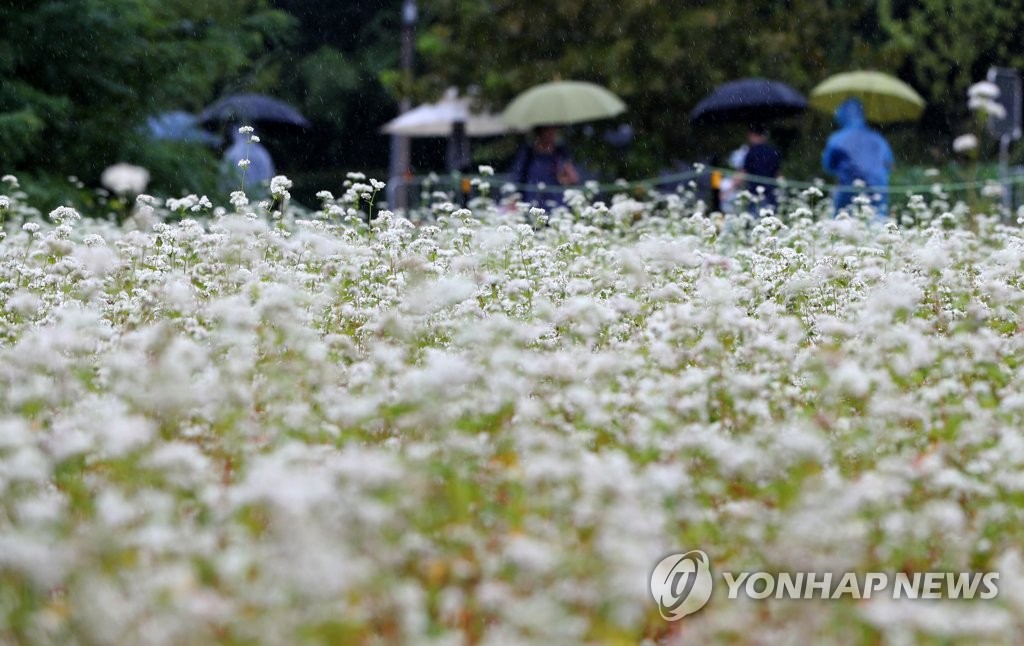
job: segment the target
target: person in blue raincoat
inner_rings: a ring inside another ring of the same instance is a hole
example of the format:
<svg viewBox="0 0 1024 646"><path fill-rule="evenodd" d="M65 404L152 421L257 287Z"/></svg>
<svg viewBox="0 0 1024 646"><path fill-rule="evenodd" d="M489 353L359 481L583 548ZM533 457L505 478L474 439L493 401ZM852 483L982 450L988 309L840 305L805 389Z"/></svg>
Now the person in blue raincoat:
<svg viewBox="0 0 1024 646"><path fill-rule="evenodd" d="M242 167L237 166L240 160L249 159L249 164L244 173L246 189L259 191L263 184L270 181L276 174L275 165L269 152L258 140L250 142L250 134L240 134L238 125L231 125L229 129L228 136L231 142L223 155L223 163L228 176L232 178L232 182L242 179L243 173Z"/></svg>
<svg viewBox="0 0 1024 646"><path fill-rule="evenodd" d="M868 127L861 102L856 99L848 99L835 110L835 121L841 128L830 136L822 157L822 166L826 172L836 176L841 187L851 187L857 179L870 187L888 187L889 175L894 163L893 153L885 138L876 131ZM835 194L835 206L837 210L850 205L857 191L841 190ZM888 194L884 192L872 196L872 202L878 212L884 215L888 207Z"/></svg>

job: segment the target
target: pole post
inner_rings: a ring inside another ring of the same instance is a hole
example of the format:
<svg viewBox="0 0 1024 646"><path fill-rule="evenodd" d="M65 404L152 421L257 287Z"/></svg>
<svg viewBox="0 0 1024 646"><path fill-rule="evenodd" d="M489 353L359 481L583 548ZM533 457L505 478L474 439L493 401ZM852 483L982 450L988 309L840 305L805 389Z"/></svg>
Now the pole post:
<svg viewBox="0 0 1024 646"><path fill-rule="evenodd" d="M999 90L999 102L1005 110L1005 115L999 118L989 118L987 124L988 133L999 140L999 164L1003 203L1008 212L1012 210L1014 197L1011 191L1008 166L1009 148L1012 142L1020 139L1022 134L1022 113L1024 113L1024 90L1020 75L1015 69L1003 67L991 67L987 74L987 80L995 84Z"/></svg>
<svg viewBox="0 0 1024 646"><path fill-rule="evenodd" d="M407 209L409 205L407 178L410 168L410 140L407 136L392 135L390 149L390 175L388 189L389 207L393 209ZM412 109L408 89L412 81L414 46L414 31L418 18L418 9L416 0L405 0L402 9L401 64L403 79L403 96L399 103L400 115Z"/></svg>
<svg viewBox="0 0 1024 646"><path fill-rule="evenodd" d="M1009 156L1009 149L1011 141L1011 135L1005 132L1000 138L999 164L1000 170L1000 178L1003 189L1002 194L1003 204L1009 214L1012 208L1012 203L1011 186L1009 182L1008 162Z"/></svg>

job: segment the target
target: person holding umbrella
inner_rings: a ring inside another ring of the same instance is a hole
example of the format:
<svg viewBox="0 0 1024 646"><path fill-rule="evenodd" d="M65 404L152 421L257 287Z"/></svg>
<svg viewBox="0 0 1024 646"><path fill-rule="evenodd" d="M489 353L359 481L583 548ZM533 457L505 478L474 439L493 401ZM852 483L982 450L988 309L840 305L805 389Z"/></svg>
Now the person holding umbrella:
<svg viewBox="0 0 1024 646"><path fill-rule="evenodd" d="M534 140L531 145L524 145L518 152L511 170L512 180L522 184L534 185L542 183L548 186L564 186L579 183L579 174L565 149L558 145L559 126L580 123L617 116L627 109L622 100L605 88L592 83L580 81L552 81L531 88L515 97L502 113L501 120L509 126L522 131L533 130ZM543 201L544 193L540 191L526 191L523 198L529 201Z"/></svg>
<svg viewBox="0 0 1024 646"><path fill-rule="evenodd" d="M822 166L826 172L837 177L840 187L835 196L835 207L837 211L851 204L856 193L852 190L843 190L859 180L871 187L888 187L889 175L894 163L894 156L886 139L878 132L868 127L863 107L859 99L851 98L840 104L835 113L835 120L841 129L830 136L822 156ZM884 192L875 195L872 200L880 215L886 215L888 208L888 194Z"/></svg>
<svg viewBox="0 0 1024 646"><path fill-rule="evenodd" d="M511 174L512 180L521 185L567 186L579 183L579 175L565 147L558 142L560 131L556 126L545 125L534 128L534 138L532 144L525 144L520 148L512 165ZM539 191L524 191L523 197L526 202L544 202L544 194Z"/></svg>
<svg viewBox="0 0 1024 646"><path fill-rule="evenodd" d="M765 183L762 178L777 178L780 172L782 159L781 153L773 146L768 143L768 130L763 124L751 124L748 133L748 147L741 166L742 174L736 179L743 182L746 189L753 194L762 196L760 205L773 208L778 204L774 185Z"/></svg>
<svg viewBox="0 0 1024 646"><path fill-rule="evenodd" d="M252 134L252 127L242 127L232 124L227 127L226 136L231 142L224 152L222 164L226 175L230 178L232 184L241 180L243 190L247 187L257 187L269 182L276 174L275 165L269 152L260 142L259 138Z"/></svg>
<svg viewBox="0 0 1024 646"><path fill-rule="evenodd" d="M737 167L741 172L735 176L733 184L738 188L744 187L754 194L762 193L761 205L774 207L777 202L775 186L757 178L775 178L779 176L782 159L781 153L768 142L766 122L800 115L806 111L809 103L799 92L787 84L780 81L761 78L745 78L724 83L700 101L690 114L690 121L696 125L731 123L743 123L750 124L746 149Z"/></svg>
<svg viewBox="0 0 1024 646"><path fill-rule="evenodd" d="M885 216L888 208L888 195L885 191L894 162L892 150L882 135L868 127L867 123L891 123L920 119L925 107L925 101L913 88L895 77L877 71L861 70L832 75L811 91L811 105L822 112L833 113L840 130L833 134L828 141L822 156L822 165L825 171L837 177L840 187L835 196L835 206L837 210L850 204L856 191L847 188L859 180L870 186L883 188L880 195L874 196L873 201L880 215Z"/></svg>
<svg viewBox="0 0 1024 646"><path fill-rule="evenodd" d="M225 148L222 158L225 173L232 183L239 179L241 185L252 187L268 181L277 173L269 152L260 142L259 137L253 136L251 125L258 125L261 129L274 126L286 129L308 129L312 124L297 110L284 102L269 96L260 94L238 94L225 97L211 104L198 115L197 119L200 124L221 124L225 129ZM246 132L240 132L238 123L251 124L245 126Z"/></svg>

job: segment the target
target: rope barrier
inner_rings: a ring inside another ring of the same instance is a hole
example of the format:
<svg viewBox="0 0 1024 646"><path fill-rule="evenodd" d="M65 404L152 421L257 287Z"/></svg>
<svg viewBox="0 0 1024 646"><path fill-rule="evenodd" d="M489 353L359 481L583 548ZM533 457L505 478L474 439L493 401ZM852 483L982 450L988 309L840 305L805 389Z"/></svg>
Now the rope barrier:
<svg viewBox="0 0 1024 646"><path fill-rule="evenodd" d="M1004 179L982 179L970 181L954 182L936 182L925 184L907 184L901 185L867 186L827 184L780 178L772 178L760 176L743 175L747 179L759 184L770 185L782 188L809 188L816 187L823 191L843 193L847 192L866 193L935 193L937 188L940 192L955 192L977 188L983 188L990 185L1012 185L1024 183L1024 173L1009 176ZM742 175L739 171L731 171L733 176Z"/></svg>
<svg viewBox="0 0 1024 646"><path fill-rule="evenodd" d="M630 190L637 187L648 187L652 185L669 184L676 184L708 175L707 171L689 171L659 177L629 182L623 181L601 183L594 181L589 181L578 185L568 186L551 186L503 181L500 176L488 177L480 177L481 181L491 183L490 179L495 179L500 182L502 189L509 187L518 192L561 194L567 189L586 190L602 193ZM428 186L432 184L445 184L449 182L458 184L464 176L450 176L420 175L403 182L402 186Z"/></svg>
<svg viewBox="0 0 1024 646"><path fill-rule="evenodd" d="M998 185L1012 186L1024 184L1024 172L1001 179L975 180L970 181L878 186L867 186L826 184L821 181L808 181L750 175L740 171L709 166L699 170L688 171L627 182L621 181L610 183L587 182L573 186L547 186L504 181L498 175L494 178L501 183L502 190L511 187L513 191L546 194L560 194L568 189L585 190L601 193L627 192L639 188L650 189L655 187L686 182L720 173L724 178L742 176L744 180L762 185L785 189L805 189L815 188L825 193L874 193L897 194L952 193ZM458 185L465 176L459 175L445 177L434 175L419 175L402 182L401 187L428 187L432 184L444 185L450 181ZM480 181L489 182L491 178L482 176Z"/></svg>

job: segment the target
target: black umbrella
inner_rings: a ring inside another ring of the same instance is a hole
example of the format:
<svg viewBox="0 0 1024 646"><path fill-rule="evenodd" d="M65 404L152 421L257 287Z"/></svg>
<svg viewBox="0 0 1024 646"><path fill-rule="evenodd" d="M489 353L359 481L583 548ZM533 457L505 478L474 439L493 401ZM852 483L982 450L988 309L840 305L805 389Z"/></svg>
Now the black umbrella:
<svg viewBox="0 0 1024 646"><path fill-rule="evenodd" d="M239 94L226 97L215 102L200 113L199 121L203 123L216 122L232 122L237 123L268 122L305 127L309 127L310 123L304 116L291 106L284 102L269 96L258 94Z"/></svg>
<svg viewBox="0 0 1024 646"><path fill-rule="evenodd" d="M692 122L703 121L744 122L753 123L791 116L802 113L808 108L808 102L800 93L790 86L781 82L758 78L749 78L729 82L721 85L699 103L689 115Z"/></svg>

